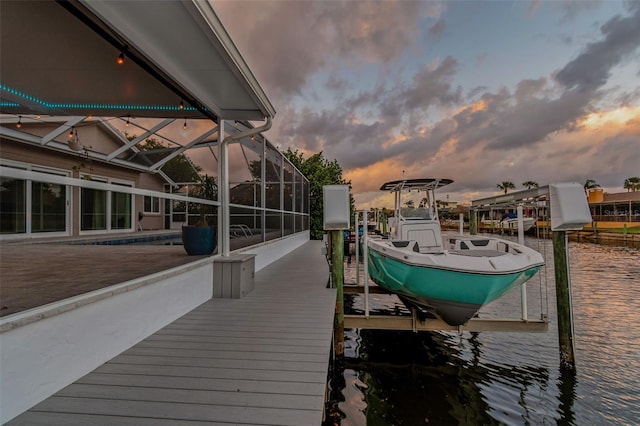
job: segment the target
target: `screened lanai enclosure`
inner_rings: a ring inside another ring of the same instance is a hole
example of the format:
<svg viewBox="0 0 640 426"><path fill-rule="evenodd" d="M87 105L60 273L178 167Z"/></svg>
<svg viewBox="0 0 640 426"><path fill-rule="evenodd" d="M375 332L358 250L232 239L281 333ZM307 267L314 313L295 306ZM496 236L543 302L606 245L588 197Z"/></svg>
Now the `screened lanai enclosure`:
<svg viewBox="0 0 640 426"><path fill-rule="evenodd" d="M220 212L220 157L217 137L201 139L202 135L217 130L217 125L203 131L196 128L207 125L211 122L192 123L193 132L201 134L194 139L183 129L184 121L173 120L179 131L167 126L153 134L154 145L164 147L146 151L141 149L149 138L139 138L139 142L111 159L118 150L111 139L127 141L126 135L145 135L149 132L139 122L134 126L131 118L88 118L73 125L73 143L77 140L84 144L80 151L73 151L69 137L69 122L53 123L51 117L20 116L21 128L16 130L16 118L4 115L2 119L2 192L1 229L3 238L12 238L119 233L143 230L179 230L182 225L197 223L204 208L208 224L218 225ZM243 247L308 230L309 182L264 136L258 134L228 142L229 237L233 240L233 248ZM214 198L199 200L201 182L197 180L175 182L162 170L177 156L182 156L183 167L201 168L200 175L214 180ZM228 132L246 132L252 128L248 123L236 122L226 128ZM136 119L150 126L168 120ZM53 132L61 134L42 145L41 141Z"/></svg>
<svg viewBox="0 0 640 426"><path fill-rule="evenodd" d="M298 232L309 230L309 182L263 135L244 138L231 143L228 148L229 178L229 229L234 248L278 238ZM188 202L166 198L164 208L164 228L176 228L185 223L194 225L199 220L201 210L205 205L195 202ZM203 162L211 168L201 171L218 182L218 156L215 142L203 142L193 147L191 156L200 159L207 159ZM164 184L167 193L193 196L199 192L200 182L177 182ZM214 210L206 215L208 223L218 223L218 211ZM241 126L241 122L234 125Z"/></svg>
<svg viewBox="0 0 640 426"><path fill-rule="evenodd" d="M1 3L0 98L0 179L2 198L0 209L0 240L179 230L182 225L196 223L204 209L209 223L218 227L220 253L309 230L309 185L305 177L262 134L270 128L275 111L208 1L131 2L45 0ZM205 200L199 197L204 176L216 188ZM175 173L175 162L192 173Z"/></svg>

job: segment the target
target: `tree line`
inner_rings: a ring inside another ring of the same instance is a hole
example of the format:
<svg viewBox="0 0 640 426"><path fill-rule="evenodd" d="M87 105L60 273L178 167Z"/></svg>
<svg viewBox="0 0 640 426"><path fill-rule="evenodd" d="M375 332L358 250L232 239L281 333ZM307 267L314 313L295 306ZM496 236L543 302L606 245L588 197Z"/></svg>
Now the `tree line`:
<svg viewBox="0 0 640 426"><path fill-rule="evenodd" d="M630 192L640 191L640 177L636 176L627 178L624 182L623 188ZM517 189L514 183L510 181L504 181L497 184L497 188L504 192L505 194L510 190ZM597 188L601 187L595 180L590 178L585 180L584 187L585 190ZM529 189L540 187L538 183L534 181L528 181L521 183L524 188Z"/></svg>

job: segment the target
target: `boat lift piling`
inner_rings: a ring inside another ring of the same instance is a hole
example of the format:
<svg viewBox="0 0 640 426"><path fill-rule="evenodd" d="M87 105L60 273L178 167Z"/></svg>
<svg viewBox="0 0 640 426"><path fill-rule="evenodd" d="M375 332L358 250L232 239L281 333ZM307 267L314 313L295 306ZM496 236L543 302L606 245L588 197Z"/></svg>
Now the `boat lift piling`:
<svg viewBox="0 0 640 426"><path fill-rule="evenodd" d="M583 188L579 183L559 183L546 186L478 200L472 202L472 209L487 206L522 204L526 200L543 201L550 208L551 216L551 226L553 246L559 345L561 364L562 369L575 370L574 337L568 246L567 230L580 230L586 225L592 222L591 215ZM522 227L519 209L518 213L519 241ZM526 313L523 309L523 321Z"/></svg>
<svg viewBox="0 0 640 426"><path fill-rule="evenodd" d="M330 244L330 275L332 287L337 289L334 323L334 355L341 358L344 354L344 234L344 230L350 229L350 198L348 185L325 185L323 189L323 229L327 231Z"/></svg>
<svg viewBox="0 0 640 426"><path fill-rule="evenodd" d="M367 246L367 242L368 236L365 228L362 239L362 246L364 250L363 256L364 276L364 285L365 307L365 317L369 318L369 284ZM359 269L360 248L359 239L359 230L357 229L355 233L355 246L356 268L356 286L360 286ZM368 211L363 209L361 212L363 218L363 222L366 223ZM358 218L359 214L357 211L355 223L359 224Z"/></svg>
<svg viewBox="0 0 640 426"><path fill-rule="evenodd" d="M556 299L558 323L558 333L561 363L561 367L574 370L575 364L573 329L572 306L569 265L567 251L568 251L566 231L553 231L552 236L554 255L554 262L556 285Z"/></svg>
<svg viewBox="0 0 640 426"><path fill-rule="evenodd" d="M518 242L521 246L525 244L524 239L524 229L523 210L523 206L517 206L518 235ZM526 322L528 318L527 305L527 286L526 282L521 285L521 319Z"/></svg>
<svg viewBox="0 0 640 426"><path fill-rule="evenodd" d="M334 352L336 356L344 356L344 248L344 238L342 230L332 230L328 232L331 245L331 253L330 257L331 261L331 277L332 287L337 289L334 325Z"/></svg>

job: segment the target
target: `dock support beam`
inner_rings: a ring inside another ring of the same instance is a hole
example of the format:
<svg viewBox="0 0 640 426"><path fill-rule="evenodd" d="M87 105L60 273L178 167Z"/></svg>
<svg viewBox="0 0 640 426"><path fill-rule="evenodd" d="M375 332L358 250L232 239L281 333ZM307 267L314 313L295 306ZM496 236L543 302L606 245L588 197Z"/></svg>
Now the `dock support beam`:
<svg viewBox="0 0 640 426"><path fill-rule="evenodd" d="M561 368L575 370L575 364L574 347L570 281L567 248L567 238L566 231L553 231L552 235L554 255L554 262L558 328L559 344L561 363Z"/></svg>
<svg viewBox="0 0 640 426"><path fill-rule="evenodd" d="M331 249L331 277L332 287L337 289L334 326L334 355L341 357L344 355L344 291L343 287L344 281L344 238L342 230L328 231Z"/></svg>

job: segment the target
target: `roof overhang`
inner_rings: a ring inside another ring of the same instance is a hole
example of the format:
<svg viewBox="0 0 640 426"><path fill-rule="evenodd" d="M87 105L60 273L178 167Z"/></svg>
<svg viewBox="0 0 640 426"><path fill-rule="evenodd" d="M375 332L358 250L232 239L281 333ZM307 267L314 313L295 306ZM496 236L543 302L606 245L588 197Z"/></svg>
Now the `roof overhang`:
<svg viewBox="0 0 640 426"><path fill-rule="evenodd" d="M262 120L275 115L275 111L209 3L205 1L101 1L97 0L63 1L44 0L40 1L4 1L0 3L0 112L19 115L106 116L200 118L234 120ZM115 62L120 53L124 53L125 61L120 65Z"/></svg>

